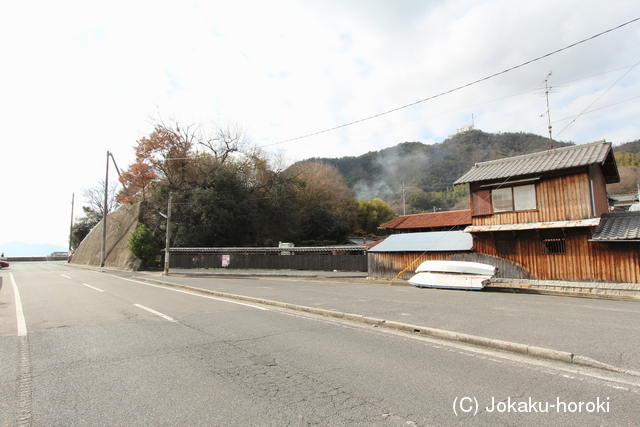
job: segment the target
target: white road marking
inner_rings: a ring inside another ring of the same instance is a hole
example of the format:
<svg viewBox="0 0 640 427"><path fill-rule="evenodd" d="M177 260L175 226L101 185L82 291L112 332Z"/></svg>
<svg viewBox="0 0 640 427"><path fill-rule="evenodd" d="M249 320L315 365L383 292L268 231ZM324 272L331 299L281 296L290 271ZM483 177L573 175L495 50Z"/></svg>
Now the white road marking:
<svg viewBox="0 0 640 427"><path fill-rule="evenodd" d="M32 376L29 343L27 335L27 327L20 295L16 282L12 273L9 273L13 287L15 298L17 325L17 333L19 341L19 352L18 379L16 383L15 426L28 426L32 425L32 398L33 394L32 385Z"/></svg>
<svg viewBox="0 0 640 427"><path fill-rule="evenodd" d="M139 304L134 304L134 306L135 306L146 311L162 318L169 321L174 323L178 323L175 319L171 318L171 317L159 312L152 309Z"/></svg>
<svg viewBox="0 0 640 427"><path fill-rule="evenodd" d="M136 280L130 279L125 278L113 275L109 275L123 280L132 282L144 285L158 288L166 290L190 295L202 298L210 299L214 300L233 304L240 305L265 311L271 311L267 308L262 307L255 305L234 301L222 298L215 297L207 295L204 295L184 290L171 288L164 286L152 284Z"/></svg>
<svg viewBox="0 0 640 427"><path fill-rule="evenodd" d="M27 336L27 330L26 321L24 315L23 308L19 291L13 275L12 273L9 273L10 277L13 287L15 298L16 311L17 325L17 332L18 336Z"/></svg>
<svg viewBox="0 0 640 427"><path fill-rule="evenodd" d="M61 276L67 278L67 279L71 279L72 278L63 274L60 274Z"/></svg>
<svg viewBox="0 0 640 427"><path fill-rule="evenodd" d="M104 290L97 288L93 286L89 285L85 283L81 283L85 286L95 290L99 292L104 292Z"/></svg>

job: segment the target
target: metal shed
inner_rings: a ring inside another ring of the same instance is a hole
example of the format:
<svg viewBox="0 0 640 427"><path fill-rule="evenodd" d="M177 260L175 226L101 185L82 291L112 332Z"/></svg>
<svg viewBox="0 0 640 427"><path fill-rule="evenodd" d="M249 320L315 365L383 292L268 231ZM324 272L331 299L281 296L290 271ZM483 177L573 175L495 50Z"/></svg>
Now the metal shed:
<svg viewBox="0 0 640 427"><path fill-rule="evenodd" d="M410 278L419 264L427 260L445 260L457 255L471 253L473 249L473 237L468 233L457 231L446 231L399 234L390 236L368 251L368 276L372 278L393 278L400 272L411 265L400 277L406 279Z"/></svg>

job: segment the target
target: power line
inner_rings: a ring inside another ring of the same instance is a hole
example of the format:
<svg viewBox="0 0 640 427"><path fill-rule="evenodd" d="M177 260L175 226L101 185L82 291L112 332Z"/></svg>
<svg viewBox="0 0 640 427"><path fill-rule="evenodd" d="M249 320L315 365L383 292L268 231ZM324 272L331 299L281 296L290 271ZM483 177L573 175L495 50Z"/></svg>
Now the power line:
<svg viewBox="0 0 640 427"><path fill-rule="evenodd" d="M367 117L334 127L278 142L264 145L262 147L272 146L287 143L336 130L376 118L417 105L424 102L429 101L460 90L496 77L546 58L611 32L630 24L640 20L640 16L617 26L601 32L589 37L559 49L509 68L463 85L457 87L417 101Z"/></svg>
<svg viewBox="0 0 640 427"><path fill-rule="evenodd" d="M617 80L606 90L580 113L568 124L556 135L558 136L565 130L572 124L589 109L618 83L630 72L638 65L640 64L640 61L635 64Z"/></svg>

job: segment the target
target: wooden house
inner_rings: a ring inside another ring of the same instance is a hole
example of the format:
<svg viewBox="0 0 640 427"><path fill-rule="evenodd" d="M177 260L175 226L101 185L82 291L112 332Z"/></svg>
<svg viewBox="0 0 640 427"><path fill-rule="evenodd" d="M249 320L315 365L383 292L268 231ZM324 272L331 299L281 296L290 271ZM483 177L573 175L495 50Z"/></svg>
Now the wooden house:
<svg viewBox="0 0 640 427"><path fill-rule="evenodd" d="M368 276L374 278L392 278L402 271L401 279L409 279L421 262L428 260L445 260L454 257L463 257L473 252L473 243L471 235L462 231L471 224L471 210L458 210L406 215L399 216L379 226L390 235L379 244L368 250Z"/></svg>
<svg viewBox="0 0 640 427"><path fill-rule="evenodd" d="M468 184L470 189L472 224L464 230L474 236L474 248L479 261L484 257L499 258L520 268L528 277L543 280L626 282L638 283L640 279L640 245L631 238L621 242L600 233L601 238L593 239L603 215L608 219L609 211L606 184L620 182L619 174L610 143L600 141L591 143L555 149L526 155L479 163L454 183Z"/></svg>

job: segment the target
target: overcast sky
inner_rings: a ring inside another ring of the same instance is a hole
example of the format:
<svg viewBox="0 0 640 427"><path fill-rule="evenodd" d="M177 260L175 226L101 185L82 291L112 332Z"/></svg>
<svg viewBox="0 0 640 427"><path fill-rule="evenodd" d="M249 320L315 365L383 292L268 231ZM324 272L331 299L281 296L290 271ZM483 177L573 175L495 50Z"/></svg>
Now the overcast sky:
<svg viewBox="0 0 640 427"><path fill-rule="evenodd" d="M0 178L2 182L0 213L0 244L14 241L68 245L72 193L76 195L76 214L80 214L83 189L95 187L105 176L106 151L112 152L120 169L132 164L135 141L151 132L154 118L201 124L207 129L226 122L242 124L255 144L283 153L290 162L312 157L355 156L410 140L437 144L473 119L477 128L487 132L530 132L547 136L546 102L543 87L549 73L551 116L554 138L579 144L602 139L618 144L640 138L640 66L634 67L640 60L640 20L584 43L449 94L441 94L540 57L640 17L640 1L562 0L534 1L492 0L330 0L108 1L38 1L6 1L0 7L0 117L1 123ZM430 100L340 129L301 139L294 139L373 116L426 99Z"/></svg>

